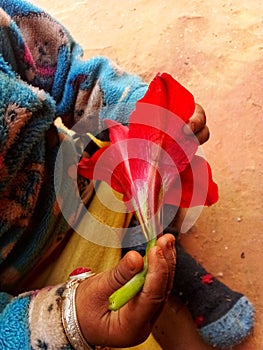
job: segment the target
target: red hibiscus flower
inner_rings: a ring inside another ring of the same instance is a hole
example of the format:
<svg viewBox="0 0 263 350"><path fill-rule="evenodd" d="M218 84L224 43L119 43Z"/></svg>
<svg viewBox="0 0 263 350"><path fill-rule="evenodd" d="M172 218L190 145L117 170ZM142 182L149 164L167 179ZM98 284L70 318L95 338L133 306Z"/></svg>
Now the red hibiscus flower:
<svg viewBox="0 0 263 350"><path fill-rule="evenodd" d="M195 103L192 95L168 74L164 73L156 76L151 83L145 96L137 102L135 111L131 114L129 128L107 119L105 123L110 133L110 145L102 148L91 157L81 159L78 170L82 176L105 181L115 190L122 193L128 208L135 212L142 226L146 225L144 233L148 239L153 238L160 231L158 213L163 203L168 203L183 207L188 207L198 205L210 205L216 202L218 198L217 186L213 181L209 164L201 157L195 155L198 147L197 140L184 134L183 127L188 121L195 109Z"/></svg>

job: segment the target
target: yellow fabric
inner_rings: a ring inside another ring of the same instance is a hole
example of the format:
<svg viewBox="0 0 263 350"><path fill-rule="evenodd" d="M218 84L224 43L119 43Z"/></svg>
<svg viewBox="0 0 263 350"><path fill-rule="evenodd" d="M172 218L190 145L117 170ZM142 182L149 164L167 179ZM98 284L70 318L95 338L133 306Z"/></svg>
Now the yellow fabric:
<svg viewBox="0 0 263 350"><path fill-rule="evenodd" d="M46 285L52 285L67 280L69 273L73 271L76 267L87 266L97 273L110 269L116 265L120 259L121 255L121 251L120 247L123 230L128 224L130 219L130 215L126 213L125 208L120 196L112 191L106 183L101 183L96 192L97 194L92 201L87 211L76 230L72 235L69 241L64 249L49 272L49 275L46 281ZM110 206L116 211L110 211Z"/></svg>
<svg viewBox="0 0 263 350"><path fill-rule="evenodd" d="M86 266L90 268L96 273L110 269L116 265L120 259L121 255L121 250L120 246L123 230L123 228L127 227L131 218L131 214L127 214L125 206L121 200L121 196L115 193L114 194L107 184L101 183L96 193L97 194L92 201L87 212L77 229L72 235L67 245L54 264L48 267L40 278L44 279L46 285L53 285L67 280L69 273L77 267ZM161 348L151 334L148 339L141 345L129 348L132 350L161 350Z"/></svg>
<svg viewBox="0 0 263 350"><path fill-rule="evenodd" d="M162 349L158 343L156 341L154 337L153 337L151 333L147 340L143 343L137 346L128 348L125 348L125 350L129 349L132 350L160 350ZM115 350L115 349L115 348L111 348L111 350ZM116 350L118 350L121 348L117 348Z"/></svg>

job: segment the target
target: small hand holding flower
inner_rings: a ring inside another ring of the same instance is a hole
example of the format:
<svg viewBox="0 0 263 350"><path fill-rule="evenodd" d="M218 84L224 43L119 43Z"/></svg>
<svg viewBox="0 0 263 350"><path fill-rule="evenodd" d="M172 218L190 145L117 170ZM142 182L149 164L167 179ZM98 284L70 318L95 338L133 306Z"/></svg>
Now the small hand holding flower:
<svg viewBox="0 0 263 350"><path fill-rule="evenodd" d="M91 277L81 283L77 289L76 299L77 317L83 334L89 343L98 345L116 347L122 347L133 346L140 343L146 339L150 333L156 319L160 313L169 294L172 286L174 275L176 259L174 245L174 236L167 234L158 239L155 246L148 252L148 272L141 292L124 306L116 312L110 311L108 307L108 300L111 294L126 283L144 268L144 263L142 258L137 252L133 251L129 252L119 263L113 270L101 273Z"/></svg>

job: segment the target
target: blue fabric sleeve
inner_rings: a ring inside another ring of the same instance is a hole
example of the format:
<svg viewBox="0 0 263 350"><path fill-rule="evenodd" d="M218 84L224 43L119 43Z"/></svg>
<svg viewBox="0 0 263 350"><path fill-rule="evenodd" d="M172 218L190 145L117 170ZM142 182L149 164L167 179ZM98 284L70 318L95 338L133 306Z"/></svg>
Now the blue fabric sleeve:
<svg viewBox="0 0 263 350"><path fill-rule="evenodd" d="M22 294L14 298L6 293L0 292L0 304L1 308L0 317L0 349L9 350L37 350L41 349L50 350L54 349L59 350L71 350L72 348L65 334L62 322L61 307L65 285L61 284L53 287L48 287L43 289Z"/></svg>
<svg viewBox="0 0 263 350"><path fill-rule="evenodd" d="M15 349L30 349L30 333L28 325L28 309L30 301L30 296L26 296L19 298L13 298L9 295L5 293L0 293L0 303L1 307L0 320L0 348L8 350Z"/></svg>
<svg viewBox="0 0 263 350"><path fill-rule="evenodd" d="M64 26L40 9L22 0L10 1L0 0L0 5L10 17L10 23L6 20L2 27L4 44L0 49L0 53L8 63L12 65L13 70L21 76L23 80L48 92L56 102L56 115L61 116L65 124L71 127L81 119L86 120L85 127L87 132L96 132L102 125L104 119L112 119L126 124L136 102L144 96L148 86L138 76L125 72L107 58L98 56L85 61L82 59L83 51L80 45L76 43Z"/></svg>

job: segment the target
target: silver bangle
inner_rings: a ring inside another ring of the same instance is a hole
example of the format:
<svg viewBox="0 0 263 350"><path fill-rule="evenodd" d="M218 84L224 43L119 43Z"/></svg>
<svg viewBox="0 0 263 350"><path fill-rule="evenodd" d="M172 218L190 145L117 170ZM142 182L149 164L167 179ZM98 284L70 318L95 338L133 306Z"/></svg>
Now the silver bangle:
<svg viewBox="0 0 263 350"><path fill-rule="evenodd" d="M99 347L91 346L86 340L83 335L80 328L77 317L75 301L76 291L81 281L94 275L91 271L89 271L70 277L70 280L66 283L66 288L63 294L62 309L62 321L65 332L68 339L71 345L74 349L83 350L95 350L101 348Z"/></svg>

